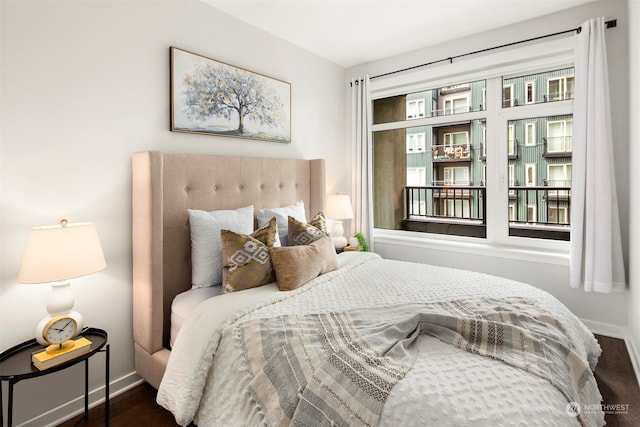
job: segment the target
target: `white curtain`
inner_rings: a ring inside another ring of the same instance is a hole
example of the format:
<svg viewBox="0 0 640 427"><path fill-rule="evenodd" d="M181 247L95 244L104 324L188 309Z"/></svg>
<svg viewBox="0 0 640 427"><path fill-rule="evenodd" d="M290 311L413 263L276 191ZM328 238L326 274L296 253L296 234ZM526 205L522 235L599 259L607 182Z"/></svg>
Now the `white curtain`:
<svg viewBox="0 0 640 427"><path fill-rule="evenodd" d="M600 17L583 23L581 32L576 35L574 119L572 166L571 236L570 282L572 288L582 288L586 291L608 292L625 290L625 278L614 171L614 150L612 136L604 18Z"/></svg>
<svg viewBox="0 0 640 427"><path fill-rule="evenodd" d="M369 244L371 252L373 249L373 233L372 160L371 107L370 84L369 75L351 80L352 130L352 168L353 172L352 185L352 194L354 213L354 223L355 231L363 234Z"/></svg>

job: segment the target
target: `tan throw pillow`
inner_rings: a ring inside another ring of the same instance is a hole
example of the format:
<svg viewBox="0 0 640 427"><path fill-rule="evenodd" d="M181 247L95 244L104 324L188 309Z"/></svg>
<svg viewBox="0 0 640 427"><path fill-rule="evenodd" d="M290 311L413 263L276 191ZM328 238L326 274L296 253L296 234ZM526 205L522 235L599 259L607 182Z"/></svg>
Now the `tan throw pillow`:
<svg viewBox="0 0 640 427"><path fill-rule="evenodd" d="M266 226L249 235L221 229L223 274L223 279L221 293L227 293L257 287L273 281L275 278L270 257L269 248L275 245L277 234L277 219L273 218Z"/></svg>
<svg viewBox="0 0 640 427"><path fill-rule="evenodd" d="M303 245L307 245L319 239L328 235L326 228L326 221L323 212L318 212L309 223L301 222L290 216L288 218L288 246Z"/></svg>
<svg viewBox="0 0 640 427"><path fill-rule="evenodd" d="M338 268L337 258L332 240L329 236L324 236L309 245L301 246L274 247L270 249L271 259L280 290L293 290L303 285L312 279L320 275L334 270Z"/></svg>

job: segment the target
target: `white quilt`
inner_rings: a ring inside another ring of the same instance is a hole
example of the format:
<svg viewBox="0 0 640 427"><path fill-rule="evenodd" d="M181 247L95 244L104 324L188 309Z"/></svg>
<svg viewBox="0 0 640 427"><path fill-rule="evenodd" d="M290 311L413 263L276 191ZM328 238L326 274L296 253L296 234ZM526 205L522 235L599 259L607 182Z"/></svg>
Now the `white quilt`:
<svg viewBox="0 0 640 427"><path fill-rule="evenodd" d="M253 426L262 424L263 415L246 390L250 377L242 353L242 342L231 331L231 326L238 322L296 313L305 314L364 308L375 309L389 304L424 303L481 297L524 297L534 301L558 319L573 342L574 350L594 367L601 350L597 341L581 322L550 294L528 285L497 277L460 270L383 259L372 253L349 253L340 256L341 268L317 278L295 291L281 292L272 284L243 297L245 291L229 294L227 298L215 297L201 303L183 326L173 348L168 367L158 392L158 403L171 411L180 425L187 425L192 421L201 426ZM428 336L420 336L418 343L419 355L412 369L391 391L382 413L380 426L579 426L577 419L567 408L568 402L558 390L544 379L494 360L460 350ZM591 403L597 408L600 401Z"/></svg>

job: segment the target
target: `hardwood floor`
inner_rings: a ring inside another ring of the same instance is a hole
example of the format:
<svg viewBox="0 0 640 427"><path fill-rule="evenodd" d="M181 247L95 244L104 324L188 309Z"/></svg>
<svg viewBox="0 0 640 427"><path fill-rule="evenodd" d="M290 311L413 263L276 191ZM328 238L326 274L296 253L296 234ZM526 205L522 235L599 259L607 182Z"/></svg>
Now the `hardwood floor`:
<svg viewBox="0 0 640 427"><path fill-rule="evenodd" d="M640 390L624 341L619 339L596 335L603 351L595 371L595 375L603 398L606 422L607 427L640 427ZM146 383L112 399L110 405L110 425L116 427L141 427L145 426L162 427L176 426L173 416L167 411L155 403L156 390ZM84 420L82 415L60 425L59 427L96 427L104 425L104 407L100 406L91 410L88 420Z"/></svg>
<svg viewBox="0 0 640 427"><path fill-rule="evenodd" d="M603 398L606 423L607 427L640 427L640 388L633 369L624 341L619 339L596 335L603 351L595 370L595 376Z"/></svg>

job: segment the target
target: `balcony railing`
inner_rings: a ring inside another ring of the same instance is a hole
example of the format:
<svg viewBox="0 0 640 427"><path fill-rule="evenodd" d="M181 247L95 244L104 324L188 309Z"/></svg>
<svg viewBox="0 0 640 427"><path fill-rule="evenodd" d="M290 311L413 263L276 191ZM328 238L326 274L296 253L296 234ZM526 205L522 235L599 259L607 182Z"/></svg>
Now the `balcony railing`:
<svg viewBox="0 0 640 427"><path fill-rule="evenodd" d="M572 136L561 136L559 137L543 137L543 141L544 149L543 157L564 157L571 156L572 150Z"/></svg>
<svg viewBox="0 0 640 427"><path fill-rule="evenodd" d="M460 183L449 185L442 183L435 183L441 185L405 187L406 212L405 219L457 219L477 222L483 224L486 216L485 203L486 188L481 186L460 185Z"/></svg>
<svg viewBox="0 0 640 427"><path fill-rule="evenodd" d="M405 187L405 210L404 229L417 231L485 237L484 230L486 223L486 186L450 185L442 183L434 183L440 185ZM569 181L548 181L547 183L555 186L540 186L534 187L518 186L516 182L509 182L509 235L513 236L563 240L569 240L570 230L570 215L571 189ZM475 227L476 231L463 230L459 227Z"/></svg>
<svg viewBox="0 0 640 427"><path fill-rule="evenodd" d="M535 187L509 186L510 197L509 224L509 235L516 237L528 237L568 241L570 237L570 218L571 190L570 186L539 186Z"/></svg>
<svg viewBox="0 0 640 427"><path fill-rule="evenodd" d="M566 91L568 92L552 92L548 94L544 95L544 102L549 102L565 100L573 99L574 97L574 92L570 91Z"/></svg>
<svg viewBox="0 0 640 427"><path fill-rule="evenodd" d="M471 159L471 150L469 144L461 144L457 145L436 145L432 146L433 160L434 162L443 161L462 161Z"/></svg>

